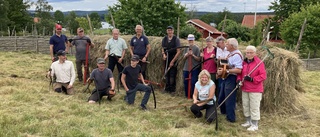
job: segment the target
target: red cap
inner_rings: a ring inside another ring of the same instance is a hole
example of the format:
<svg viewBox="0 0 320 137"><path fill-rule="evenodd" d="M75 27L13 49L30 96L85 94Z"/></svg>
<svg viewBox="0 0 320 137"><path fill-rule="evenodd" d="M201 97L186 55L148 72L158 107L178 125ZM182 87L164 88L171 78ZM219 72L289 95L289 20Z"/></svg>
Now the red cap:
<svg viewBox="0 0 320 137"><path fill-rule="evenodd" d="M57 29L62 29L62 26L58 24L56 24L55 27Z"/></svg>

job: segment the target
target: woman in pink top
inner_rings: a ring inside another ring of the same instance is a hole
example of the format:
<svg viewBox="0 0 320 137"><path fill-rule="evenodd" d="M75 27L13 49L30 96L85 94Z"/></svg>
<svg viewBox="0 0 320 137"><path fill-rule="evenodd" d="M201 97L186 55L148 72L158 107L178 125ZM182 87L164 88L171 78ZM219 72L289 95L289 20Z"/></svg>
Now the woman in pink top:
<svg viewBox="0 0 320 137"><path fill-rule="evenodd" d="M240 80L244 79L243 83L240 82L240 84L242 91L242 97L243 111L245 118L246 116L246 121L244 124L240 124L244 127L250 127L246 129L250 131L254 131L258 130L258 122L260 119L260 102L262 98L262 94L264 90L263 86L263 82L266 78L266 72L265 67L263 62L254 70L253 70L261 61L256 55L256 47L250 45L246 47L246 57L243 62L243 66L242 73L236 78L240 81Z"/></svg>
<svg viewBox="0 0 320 137"><path fill-rule="evenodd" d="M215 62L216 50L214 46L213 47L213 43L214 39L210 36L206 38L206 42L207 46L203 49L203 52L199 55L205 60L207 60L203 63L203 68L201 68L206 70L210 73L211 77L212 82L213 81L217 80L216 79L217 66ZM210 57L211 59L209 59ZM208 59L210 60L208 60L206 59Z"/></svg>

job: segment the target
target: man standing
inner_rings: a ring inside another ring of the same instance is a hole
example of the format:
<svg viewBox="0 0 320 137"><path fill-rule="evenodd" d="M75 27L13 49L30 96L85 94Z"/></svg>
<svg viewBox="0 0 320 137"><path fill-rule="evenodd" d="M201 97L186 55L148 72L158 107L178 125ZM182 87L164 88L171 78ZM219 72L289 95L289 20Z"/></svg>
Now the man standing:
<svg viewBox="0 0 320 137"><path fill-rule="evenodd" d="M146 64L147 58L151 50L151 46L150 45L147 37L143 35L142 31L143 32L144 31L142 26L140 25L136 25L135 29L136 33L136 35L131 39L130 43L131 49L130 47L130 52L131 56L136 55L140 56L139 57L139 60L142 60L139 63L140 67L141 65L141 70L144 78L146 78L146 76L145 72L147 68L147 62Z"/></svg>
<svg viewBox="0 0 320 137"><path fill-rule="evenodd" d="M179 38L174 35L174 29L172 26L168 26L167 29L167 36L165 36L162 40L162 50L163 60L165 60L165 67L166 65L165 71L168 70L166 77L165 75L166 81L166 86L165 90L170 93L173 94L175 93L176 87L176 80L177 70L177 66L176 62L178 57L180 53L180 49L176 47L180 47L180 42Z"/></svg>
<svg viewBox="0 0 320 137"><path fill-rule="evenodd" d="M66 94L70 94L69 95L74 93L73 84L75 80L75 73L74 66L72 62L73 61L66 60L66 53L64 50L60 50L57 52L58 60L58 61L53 62L51 65L51 77L56 76L56 80L54 84L53 85L54 91L60 93L62 92L62 86L66 88L67 89Z"/></svg>
<svg viewBox="0 0 320 137"><path fill-rule="evenodd" d="M220 36L216 38L216 41L215 39L218 49L217 47L216 59L225 58L229 55L229 52L226 47L225 42L225 38L222 36Z"/></svg>
<svg viewBox="0 0 320 137"><path fill-rule="evenodd" d="M225 38L222 36L218 36L220 37L217 37L215 41L216 41L217 47L216 53L216 57L218 64L220 61L220 59L226 59L229 54L229 52L226 47L225 42ZM217 77L215 82L216 86L216 91L215 93L216 97L219 97L220 89L220 84L222 79ZM219 67L218 65L217 67Z"/></svg>
<svg viewBox="0 0 320 137"><path fill-rule="evenodd" d="M238 49L238 42L235 38L231 38L227 40L226 47L227 49L230 53L227 57L229 69L226 70L227 76L226 78L221 80L220 87L219 99L218 100L219 104L233 91L236 86L237 73L238 74L240 74L242 70L242 62L243 62L241 53ZM233 92L225 102L221 105L220 109L222 114L226 114L227 121L232 122L232 123L236 121L235 113L236 101L236 92ZM217 72L218 72L218 75L221 75L223 71L220 67Z"/></svg>
<svg viewBox="0 0 320 137"><path fill-rule="evenodd" d="M195 38L193 34L189 34L187 39L189 44L189 48L188 49L184 49L183 53L184 55L184 59L186 59L183 69L184 86L185 90L185 96L187 97L191 97L193 94L194 90L194 86L198 79L198 75L200 71L200 67L195 68L194 67L198 64L200 63L200 50L197 45L194 44L194 42ZM191 86L189 82L189 81L191 80ZM190 90L190 95L188 91L188 90ZM192 68L194 68L193 70L191 71ZM191 73L191 77L190 79L190 75Z"/></svg>
<svg viewBox="0 0 320 137"><path fill-rule="evenodd" d="M90 56L89 51L87 51L87 45L88 43L91 48L95 47L94 46L94 45L89 37L84 35L84 29L82 28L78 28L77 31L78 36L74 37L72 41L72 45L75 45L76 53L76 67L78 76L78 80L81 82L83 81L82 64L83 66L88 65L88 66L85 67L87 74L86 73L87 78L85 78L86 80L89 76L89 66L90 65L84 63L86 63L86 52L89 52L88 53L88 62L90 62Z"/></svg>
<svg viewBox="0 0 320 137"><path fill-rule="evenodd" d="M89 103L94 103L100 100L104 96L108 96L107 98L110 102L111 100L111 98L115 96L115 84L112 72L111 71L111 70L105 67L105 62L104 58L98 58L97 60L97 64L98 68L94 69L91 74L89 80L88 78L88 83L92 82L94 80L96 86L94 90L89 98Z"/></svg>
<svg viewBox="0 0 320 137"><path fill-rule="evenodd" d="M57 59L58 61L57 52L60 50L62 50L66 52L67 53L69 49L70 43L68 43L68 40L66 36L62 34L62 26L60 24L56 24L55 27L55 31L56 33L52 36L51 37L49 42L50 46L50 54L52 62L56 61Z"/></svg>
<svg viewBox="0 0 320 137"><path fill-rule="evenodd" d="M119 37L119 29L113 29L112 32L113 38L110 38L107 42L107 43L105 47L106 50L104 59L106 60L109 56L108 67L113 73L113 71L116 64L117 66L118 72L120 73L122 72L124 67L122 63L125 56L126 49L128 48L126 43L124 39Z"/></svg>
<svg viewBox="0 0 320 137"><path fill-rule="evenodd" d="M125 99L129 105L134 104L136 93L137 91L141 91L145 92L145 93L140 105L141 109L146 110L148 110L147 109L146 105L149 99L151 92L151 88L145 84L147 83L144 82L144 78L141 72L141 68L139 64L138 66L139 59L140 59L138 55L133 55L131 59L131 64L128 66L124 68L123 73L121 77L121 81L126 91L126 95ZM143 84L137 82L139 77Z"/></svg>

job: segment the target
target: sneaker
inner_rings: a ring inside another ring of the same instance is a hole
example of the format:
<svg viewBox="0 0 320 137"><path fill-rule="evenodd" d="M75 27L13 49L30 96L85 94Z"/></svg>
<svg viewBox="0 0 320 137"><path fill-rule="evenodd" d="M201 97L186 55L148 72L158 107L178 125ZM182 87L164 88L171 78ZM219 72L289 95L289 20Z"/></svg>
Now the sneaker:
<svg viewBox="0 0 320 137"><path fill-rule="evenodd" d="M246 123L241 124L242 127L247 127L251 126L251 123L248 121L244 122Z"/></svg>
<svg viewBox="0 0 320 137"><path fill-rule="evenodd" d="M145 105L141 104L140 107L142 110L147 111L147 107Z"/></svg>
<svg viewBox="0 0 320 137"><path fill-rule="evenodd" d="M258 126L252 125L248 128L246 129L249 131L257 131L258 130Z"/></svg>

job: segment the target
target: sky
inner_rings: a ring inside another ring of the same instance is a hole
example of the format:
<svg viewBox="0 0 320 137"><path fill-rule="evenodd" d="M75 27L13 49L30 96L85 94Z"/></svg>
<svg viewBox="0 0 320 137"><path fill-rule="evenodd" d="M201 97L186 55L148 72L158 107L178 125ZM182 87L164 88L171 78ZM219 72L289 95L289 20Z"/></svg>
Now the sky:
<svg viewBox="0 0 320 137"><path fill-rule="evenodd" d="M270 11L268 9L271 4L274 0L175 0L176 2L180 1L182 5L184 5L189 9L187 10L191 10L193 9L197 11L216 12L222 11L225 7L230 11L233 12L255 12L255 8L257 7L257 12L266 12ZM53 11L59 10L62 11L82 10L85 11L95 11L106 10L109 6L113 6L119 0L47 0L52 7L53 7ZM31 7L31 11L35 9L35 7ZM35 0L30 0L33 1L37 1ZM257 1L257 5L256 7L256 3Z"/></svg>

